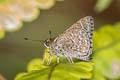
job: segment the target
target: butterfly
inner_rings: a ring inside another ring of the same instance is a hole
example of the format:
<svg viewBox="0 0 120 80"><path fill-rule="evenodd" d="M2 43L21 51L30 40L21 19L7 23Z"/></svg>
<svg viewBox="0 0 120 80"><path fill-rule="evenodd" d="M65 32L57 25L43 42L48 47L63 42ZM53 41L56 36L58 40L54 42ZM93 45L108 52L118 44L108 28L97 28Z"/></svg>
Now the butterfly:
<svg viewBox="0 0 120 80"><path fill-rule="evenodd" d="M55 38L51 38L51 37L48 39L44 41L44 43L45 47L49 49L50 50L49 53L50 55L48 59L47 65L49 65L51 63L52 55L58 56L57 57L57 63L59 63L59 57L63 57L67 58L70 63L74 63L72 59L72 58L76 58L84 61L89 61L90 59L90 55L92 54L92 50L93 44L92 39L94 27L94 24L92 16L87 16L83 18L82 18L75 23L70 27L62 33L56 37ZM42 62L43 63L46 57L45 55Z"/></svg>

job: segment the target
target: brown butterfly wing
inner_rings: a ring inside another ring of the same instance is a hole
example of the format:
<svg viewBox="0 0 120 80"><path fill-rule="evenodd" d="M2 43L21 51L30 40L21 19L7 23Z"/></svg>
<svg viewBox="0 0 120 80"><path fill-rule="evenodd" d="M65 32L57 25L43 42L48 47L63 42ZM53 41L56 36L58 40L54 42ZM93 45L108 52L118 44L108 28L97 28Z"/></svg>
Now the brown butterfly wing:
<svg viewBox="0 0 120 80"><path fill-rule="evenodd" d="M71 27L66 30L61 34L55 38L52 44L51 49L54 54L58 56L62 56L71 57L79 58L80 59L85 56L89 57L89 56L92 52L92 37L94 25L93 22L93 18L90 16L86 16L88 17L85 17L81 19L71 26Z"/></svg>

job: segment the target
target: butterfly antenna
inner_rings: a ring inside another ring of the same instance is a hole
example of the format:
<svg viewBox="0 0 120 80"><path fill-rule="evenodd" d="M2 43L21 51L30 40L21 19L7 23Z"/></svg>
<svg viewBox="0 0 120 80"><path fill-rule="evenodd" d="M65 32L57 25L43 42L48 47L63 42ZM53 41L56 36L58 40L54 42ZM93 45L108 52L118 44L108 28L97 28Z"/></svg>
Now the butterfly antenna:
<svg viewBox="0 0 120 80"><path fill-rule="evenodd" d="M28 38L24 38L24 40L36 41L39 42L45 42L42 40L32 40Z"/></svg>
<svg viewBox="0 0 120 80"><path fill-rule="evenodd" d="M51 30L49 30L50 40L51 38Z"/></svg>

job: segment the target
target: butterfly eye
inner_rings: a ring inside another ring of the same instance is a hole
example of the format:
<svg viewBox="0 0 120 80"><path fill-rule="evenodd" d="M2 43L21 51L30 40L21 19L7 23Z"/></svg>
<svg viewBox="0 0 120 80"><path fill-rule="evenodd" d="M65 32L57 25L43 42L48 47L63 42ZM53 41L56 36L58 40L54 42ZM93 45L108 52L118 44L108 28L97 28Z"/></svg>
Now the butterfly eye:
<svg viewBox="0 0 120 80"><path fill-rule="evenodd" d="M46 48L49 48L49 40L45 40L44 44Z"/></svg>
<svg viewBox="0 0 120 80"><path fill-rule="evenodd" d="M49 46L49 42L46 42L46 45Z"/></svg>

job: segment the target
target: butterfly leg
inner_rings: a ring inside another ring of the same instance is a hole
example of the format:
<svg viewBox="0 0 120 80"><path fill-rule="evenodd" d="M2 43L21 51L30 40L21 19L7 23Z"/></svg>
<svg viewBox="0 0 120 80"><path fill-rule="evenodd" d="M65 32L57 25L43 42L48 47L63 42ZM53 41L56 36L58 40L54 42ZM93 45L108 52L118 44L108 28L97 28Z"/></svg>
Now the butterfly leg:
<svg viewBox="0 0 120 80"><path fill-rule="evenodd" d="M44 63L46 56L46 52L45 52L41 65Z"/></svg>
<svg viewBox="0 0 120 80"><path fill-rule="evenodd" d="M90 61L90 57L88 56L83 56L85 57L80 57L81 60L86 61Z"/></svg>
<svg viewBox="0 0 120 80"><path fill-rule="evenodd" d="M73 65L74 62L72 58L71 56L70 59L70 60Z"/></svg>
<svg viewBox="0 0 120 80"><path fill-rule="evenodd" d="M57 56L57 64L59 64L59 56Z"/></svg>
<svg viewBox="0 0 120 80"><path fill-rule="evenodd" d="M47 65L50 65L52 57L51 54L48 59Z"/></svg>
<svg viewBox="0 0 120 80"><path fill-rule="evenodd" d="M41 65L43 64L46 58L46 53L51 53L48 51L47 50L44 54L44 55Z"/></svg>
<svg viewBox="0 0 120 80"><path fill-rule="evenodd" d="M72 64L74 63L74 60L73 62L72 57L67 57L68 61Z"/></svg>

